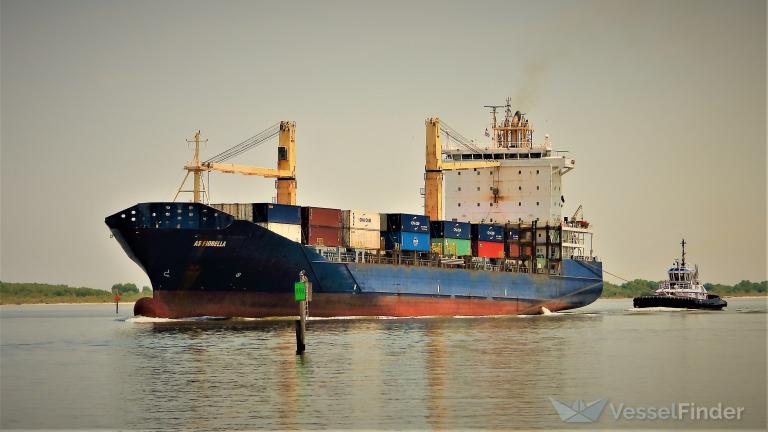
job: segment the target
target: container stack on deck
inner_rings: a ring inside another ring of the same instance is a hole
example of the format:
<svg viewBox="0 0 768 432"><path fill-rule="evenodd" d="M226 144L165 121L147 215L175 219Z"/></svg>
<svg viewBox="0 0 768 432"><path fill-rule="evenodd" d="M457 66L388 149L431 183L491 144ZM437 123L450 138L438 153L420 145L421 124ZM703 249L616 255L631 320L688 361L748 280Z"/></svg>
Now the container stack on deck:
<svg viewBox="0 0 768 432"><path fill-rule="evenodd" d="M396 250L420 252L429 252L431 247L430 244L430 233L429 218L423 215L405 214L388 214L386 219L382 218L381 223L382 236L384 237L386 250Z"/></svg>
<svg viewBox="0 0 768 432"><path fill-rule="evenodd" d="M302 240L301 207L297 206L289 205L266 203L255 203L252 210L254 223L293 241L299 242Z"/></svg>
<svg viewBox="0 0 768 432"><path fill-rule="evenodd" d="M381 249L381 233L380 229L381 223L381 218L379 213L367 212L356 210L344 210L342 213L342 238L344 246L355 249Z"/></svg>
<svg viewBox="0 0 768 432"><path fill-rule="evenodd" d="M472 224L472 253L474 257L489 258L504 258L505 254L504 249L505 244L504 239L504 229L502 225L488 224Z"/></svg>
<svg viewBox="0 0 768 432"><path fill-rule="evenodd" d="M445 256L459 257L472 255L471 236L471 224L465 222L443 221L432 221L430 225L431 237L431 250L436 253Z"/></svg>
<svg viewBox="0 0 768 432"><path fill-rule="evenodd" d="M210 206L224 213L226 213L232 216L237 220L243 220L253 222L253 203L223 203L221 204L211 204Z"/></svg>
<svg viewBox="0 0 768 432"><path fill-rule="evenodd" d="M301 239L303 244L318 246L322 246L337 247L342 245L342 212L338 209L334 209L314 207L301 207L301 218L302 232Z"/></svg>
<svg viewBox="0 0 768 432"><path fill-rule="evenodd" d="M441 256L457 258L469 256L486 259L502 259L506 268L524 269L533 272L557 272L561 261L562 226L537 226L529 224L475 224L453 221L430 221L427 216L412 214L383 214L353 210L344 210L315 207L304 207L267 203L236 203L232 204L211 204L212 207L237 219L251 221L291 240L315 247L341 247L359 250L407 251L417 253L433 253ZM134 215L153 221L153 225L164 225L163 221L154 216L162 211L170 215L173 210L159 209L151 215ZM176 217L172 222L185 223ZM178 211L171 216L181 213L183 209L179 207Z"/></svg>

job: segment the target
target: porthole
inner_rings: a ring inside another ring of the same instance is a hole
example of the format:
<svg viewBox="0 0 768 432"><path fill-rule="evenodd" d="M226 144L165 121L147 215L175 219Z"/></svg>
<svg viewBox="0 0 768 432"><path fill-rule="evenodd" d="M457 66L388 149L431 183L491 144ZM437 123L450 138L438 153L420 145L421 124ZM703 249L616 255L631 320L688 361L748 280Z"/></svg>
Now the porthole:
<svg viewBox="0 0 768 432"><path fill-rule="evenodd" d="M127 216L125 214L121 214L121 218L125 218Z"/></svg>
<svg viewBox="0 0 768 432"><path fill-rule="evenodd" d="M477 207L481 206L480 205L480 203L477 203Z"/></svg>

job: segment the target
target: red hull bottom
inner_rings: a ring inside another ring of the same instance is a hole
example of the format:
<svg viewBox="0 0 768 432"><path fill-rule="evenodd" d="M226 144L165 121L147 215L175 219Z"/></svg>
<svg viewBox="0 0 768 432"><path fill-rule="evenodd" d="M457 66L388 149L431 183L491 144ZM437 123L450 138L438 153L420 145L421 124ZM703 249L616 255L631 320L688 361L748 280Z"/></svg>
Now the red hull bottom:
<svg viewBox="0 0 768 432"><path fill-rule="evenodd" d="M405 317L430 316L477 316L535 314L540 313L542 307L555 311L574 308L579 306L560 301L500 300L394 295L331 293L315 293L309 309L310 316L319 317L376 316ZM165 318L177 318L207 316L256 318L273 317L297 317L298 308L292 294L242 292L156 291L153 298L143 298L136 302L134 309L136 315Z"/></svg>

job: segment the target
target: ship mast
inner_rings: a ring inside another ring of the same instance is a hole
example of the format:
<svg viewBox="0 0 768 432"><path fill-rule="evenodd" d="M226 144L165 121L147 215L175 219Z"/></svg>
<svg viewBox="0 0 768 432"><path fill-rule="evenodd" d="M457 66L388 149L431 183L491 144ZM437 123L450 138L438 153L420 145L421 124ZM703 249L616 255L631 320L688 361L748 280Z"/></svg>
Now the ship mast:
<svg viewBox="0 0 768 432"><path fill-rule="evenodd" d="M178 196L183 192L192 192L193 196L193 202L197 203L201 202L201 191L205 198L205 202L209 201L208 191L202 181L201 173L204 171L209 171L200 163L200 144L209 142L206 140L201 140L201 132L199 129L195 134L193 140L186 140L187 143L195 143L195 148L193 158L184 168L187 172L173 200L175 201ZM191 172L193 175L193 187L191 191L183 189L188 177Z"/></svg>
<svg viewBox="0 0 768 432"><path fill-rule="evenodd" d="M188 168L193 174L193 202L198 203L200 202L200 194L202 187L201 175L203 168L200 163L199 155L201 142L208 143L207 139L203 141L200 140L201 133L199 129L194 136L194 140L187 140L188 144L194 142L195 146L195 150L193 158Z"/></svg>
<svg viewBox="0 0 768 432"><path fill-rule="evenodd" d="M683 239L681 243L682 249L682 257L681 266L684 267L685 267L685 245L686 243L684 239Z"/></svg>

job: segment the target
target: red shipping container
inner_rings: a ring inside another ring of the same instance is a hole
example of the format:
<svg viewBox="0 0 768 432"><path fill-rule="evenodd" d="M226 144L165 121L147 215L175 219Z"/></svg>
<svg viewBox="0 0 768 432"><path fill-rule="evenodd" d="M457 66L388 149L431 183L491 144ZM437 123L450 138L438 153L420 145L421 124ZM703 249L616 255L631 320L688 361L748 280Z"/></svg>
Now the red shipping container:
<svg viewBox="0 0 768 432"><path fill-rule="evenodd" d="M517 243L509 243L508 246L508 257L515 258L520 256L520 245Z"/></svg>
<svg viewBox="0 0 768 432"><path fill-rule="evenodd" d="M302 207L301 211L302 217L302 225L306 227L311 226L333 227L338 228L342 228L342 211L339 209L335 209L312 207Z"/></svg>
<svg viewBox="0 0 768 432"><path fill-rule="evenodd" d="M473 255L477 257L492 258L504 258L504 243L489 242L476 240L472 242Z"/></svg>
<svg viewBox="0 0 768 432"><path fill-rule="evenodd" d="M336 247L342 245L342 232L341 228L335 227L313 226L311 225L302 229L302 243L310 245L325 246Z"/></svg>

